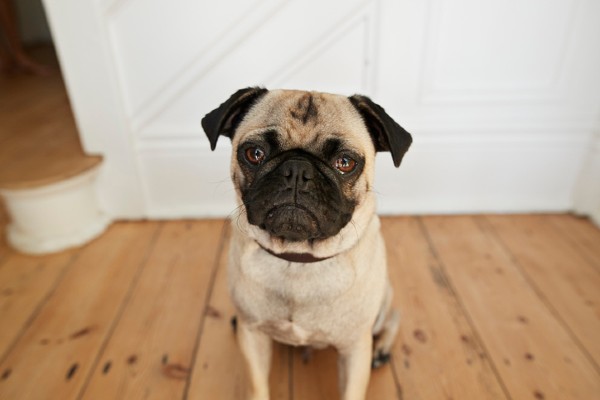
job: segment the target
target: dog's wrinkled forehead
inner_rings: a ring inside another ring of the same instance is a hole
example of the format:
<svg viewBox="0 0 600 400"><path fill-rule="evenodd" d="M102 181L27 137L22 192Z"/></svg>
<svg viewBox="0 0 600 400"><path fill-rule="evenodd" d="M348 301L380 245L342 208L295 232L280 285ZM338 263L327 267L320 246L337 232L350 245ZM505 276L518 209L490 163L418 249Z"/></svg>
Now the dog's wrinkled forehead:
<svg viewBox="0 0 600 400"><path fill-rule="evenodd" d="M343 96L323 93L287 90L273 90L266 94L247 114L237 130L234 142L240 142L262 134L268 131L276 131L281 146L286 149L297 148L309 149L322 147L327 140L336 137L342 141L355 143L363 151L372 147L370 136L363 123L361 117L347 98Z"/></svg>

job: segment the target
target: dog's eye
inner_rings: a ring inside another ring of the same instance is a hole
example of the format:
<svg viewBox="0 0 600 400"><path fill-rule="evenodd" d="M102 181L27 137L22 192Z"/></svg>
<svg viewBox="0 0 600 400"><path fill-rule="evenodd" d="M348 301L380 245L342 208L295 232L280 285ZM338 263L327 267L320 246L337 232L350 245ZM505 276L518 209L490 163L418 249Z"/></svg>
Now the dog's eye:
<svg viewBox="0 0 600 400"><path fill-rule="evenodd" d="M343 155L335 161L335 167L340 173L344 174L352 172L356 167L357 163L355 160L346 155Z"/></svg>
<svg viewBox="0 0 600 400"><path fill-rule="evenodd" d="M258 147L250 147L245 150L245 156L248 161L252 164L254 165L258 165L264 161L265 157L265 151Z"/></svg>

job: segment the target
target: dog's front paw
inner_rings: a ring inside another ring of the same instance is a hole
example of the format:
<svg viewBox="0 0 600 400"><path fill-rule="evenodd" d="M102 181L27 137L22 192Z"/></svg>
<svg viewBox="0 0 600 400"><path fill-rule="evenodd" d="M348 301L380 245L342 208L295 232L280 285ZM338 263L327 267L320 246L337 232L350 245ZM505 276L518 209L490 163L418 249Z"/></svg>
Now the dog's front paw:
<svg viewBox="0 0 600 400"><path fill-rule="evenodd" d="M391 357L391 350L393 346L394 340L397 335L400 319L400 315L398 311L394 309L391 309L388 314L386 319L380 331L373 336L373 356L371 365L373 369L378 368L389 362Z"/></svg>
<svg viewBox="0 0 600 400"><path fill-rule="evenodd" d="M378 368L384 365L390 361L391 359L391 354L386 352L378 351L374 353L371 365L371 368L374 369Z"/></svg>

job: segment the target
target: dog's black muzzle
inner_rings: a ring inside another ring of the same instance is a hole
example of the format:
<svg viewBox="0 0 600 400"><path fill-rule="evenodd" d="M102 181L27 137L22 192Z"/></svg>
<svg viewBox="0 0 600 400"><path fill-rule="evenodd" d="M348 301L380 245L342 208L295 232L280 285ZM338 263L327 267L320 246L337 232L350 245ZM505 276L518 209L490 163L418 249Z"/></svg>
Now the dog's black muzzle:
<svg viewBox="0 0 600 400"><path fill-rule="evenodd" d="M259 173L258 177L242 196L247 209L249 222L267 231L273 236L292 241L301 241L323 239L337 234L350 220L354 207L354 203L344 198L334 171L327 164L315 157L300 150L290 150L279 155L276 161L266 173Z"/></svg>

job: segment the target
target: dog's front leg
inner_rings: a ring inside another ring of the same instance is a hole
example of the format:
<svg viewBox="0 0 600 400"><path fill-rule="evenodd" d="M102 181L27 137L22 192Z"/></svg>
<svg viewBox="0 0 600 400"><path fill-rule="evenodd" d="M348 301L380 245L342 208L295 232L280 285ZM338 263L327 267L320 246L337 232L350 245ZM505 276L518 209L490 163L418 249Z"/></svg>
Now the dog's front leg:
<svg viewBox="0 0 600 400"><path fill-rule="evenodd" d="M272 339L265 334L257 330L251 329L247 324L240 320L237 333L239 346L246 362L247 375L250 381L250 392L249 399L254 400L269 400L269 377L272 349Z"/></svg>
<svg viewBox="0 0 600 400"><path fill-rule="evenodd" d="M372 345L372 336L370 331L362 335L359 340L347 347L338 349L339 354L338 363L339 382L341 395L342 400L364 400L366 393L371 371Z"/></svg>

